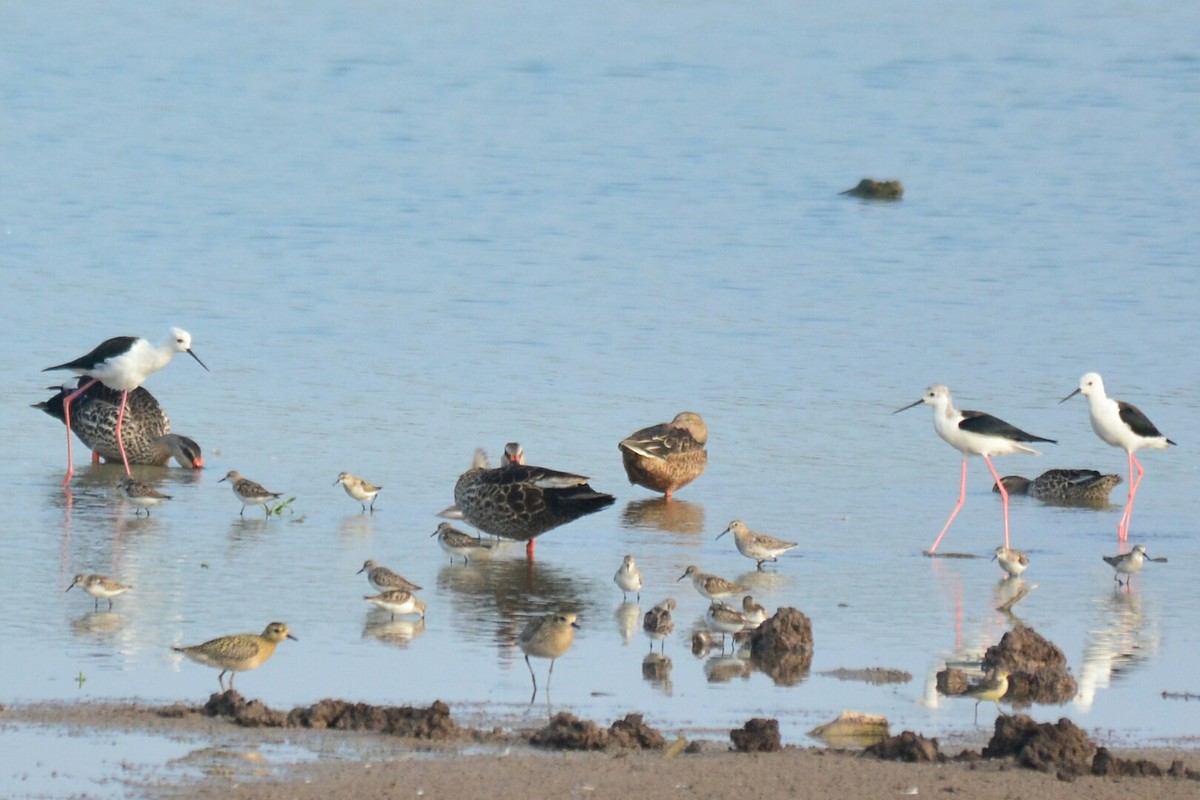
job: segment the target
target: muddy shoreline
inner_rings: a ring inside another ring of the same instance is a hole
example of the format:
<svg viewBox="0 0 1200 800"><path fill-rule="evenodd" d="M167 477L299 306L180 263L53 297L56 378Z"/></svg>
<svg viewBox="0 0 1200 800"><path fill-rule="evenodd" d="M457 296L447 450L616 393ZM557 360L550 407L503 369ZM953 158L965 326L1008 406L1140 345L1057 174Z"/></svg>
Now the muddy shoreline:
<svg viewBox="0 0 1200 800"><path fill-rule="evenodd" d="M631 793L676 794L685 789L689 797L731 797L753 785L756 796L767 798L825 795L863 797L933 792L963 793L974 798L1127 798L1131 791L1160 798L1195 797L1200 790L1200 741L1177 747L1106 751L1067 721L1039 724L1019 715L1001 719L994 730L980 731L987 743L944 746L910 732L892 737L886 759L856 750L836 750L772 740L770 720L750 721L727 737L688 741L656 730L636 713L610 722L582 720L559 713L539 727L509 727L468 712L460 721L446 704L398 709L328 700L284 713L231 693L212 695L204 705L151 705L138 703L30 704L0 708L3 730L58 729L73 733L141 733L183 740L196 746L183 771L164 768L138 780L112 775L132 796L161 797L313 798L366 793L394 796L526 798L534 785L538 796L614 797ZM1015 746L1036 726L1053 737L1037 746L1039 768L1004 746ZM261 752L285 744L290 752L267 759ZM923 757L933 760L910 764L896 759ZM50 786L41 796L60 796ZM1105 774L1092 774L1096 760Z"/></svg>

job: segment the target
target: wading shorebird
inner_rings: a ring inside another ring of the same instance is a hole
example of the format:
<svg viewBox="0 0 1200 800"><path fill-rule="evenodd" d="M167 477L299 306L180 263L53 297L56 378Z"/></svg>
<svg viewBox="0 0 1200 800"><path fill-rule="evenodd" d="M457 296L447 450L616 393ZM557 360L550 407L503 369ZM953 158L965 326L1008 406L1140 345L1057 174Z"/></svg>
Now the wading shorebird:
<svg viewBox="0 0 1200 800"><path fill-rule="evenodd" d="M644 581L632 555L625 555L622 564L614 575L614 582L622 591L624 602L629 592L636 592L637 599L640 603L640 591Z"/></svg>
<svg viewBox="0 0 1200 800"><path fill-rule="evenodd" d="M281 622L270 622L261 634L247 633L220 637L197 645L171 648L198 663L220 669L218 680L223 692L226 688L222 680L226 673L231 673L228 689L233 690L234 675L238 672L252 670L260 666L273 655L278 644L285 639L298 640L290 632L287 625Z"/></svg>
<svg viewBox="0 0 1200 800"><path fill-rule="evenodd" d="M378 591L383 592L398 590L414 592L423 588L411 582L399 574L384 566L380 565L374 560L368 559L356 574L361 574L365 572L370 585Z"/></svg>
<svg viewBox="0 0 1200 800"><path fill-rule="evenodd" d="M231 481L231 489L242 505L239 516L244 515L244 510L247 505L259 505L264 508L265 516L269 518L271 511L269 507L270 502L280 497L281 493L268 491L260 484L243 477L237 470L230 470L219 482Z"/></svg>
<svg viewBox="0 0 1200 800"><path fill-rule="evenodd" d="M669 422L655 425L639 430L622 440L619 444L625 470L630 483L663 493L668 501L673 493L696 479L706 468L708 430L701 416L694 412L686 411L678 414Z"/></svg>
<svg viewBox="0 0 1200 800"><path fill-rule="evenodd" d="M363 511L367 511L369 502L369 511L373 514L373 508L376 497L383 487L377 486L366 480L355 476L347 472L341 472L333 485L341 484L348 496L360 502Z"/></svg>
<svg viewBox="0 0 1200 800"><path fill-rule="evenodd" d="M762 570L765 561L777 562L779 556L791 549L797 547L797 543L783 541L767 535L750 530L741 520L733 520L723 532L715 538L719 539L727 533L733 532L736 547L740 554L755 561L758 570Z"/></svg>
<svg viewBox="0 0 1200 800"><path fill-rule="evenodd" d="M165 367L177 352L188 352L207 372L207 368L191 349L191 334L181 329L173 327L167 337L157 346L140 337L126 336L113 337L103 342L87 354L71 361L46 368L42 371L66 369L93 380L63 399L64 420L67 426L68 470L62 485L68 484L73 474L70 410L71 403L97 380L110 389L122 392L116 427L117 442L126 474L130 474L128 457L123 442L122 426L129 392L139 387L149 375Z"/></svg>
<svg viewBox="0 0 1200 800"><path fill-rule="evenodd" d="M166 500L172 499L170 495L163 494L156 489L145 483L128 476L124 476L118 485L121 494L127 502L135 506L135 516L143 509L147 511L147 516L150 516L150 508Z"/></svg>
<svg viewBox="0 0 1200 800"><path fill-rule="evenodd" d="M717 601L736 594L740 594L749 591L748 587L737 584L718 576L701 572L699 568L693 565L687 567L684 573L678 578L677 582L690 577L693 585L699 593L711 601Z"/></svg>
<svg viewBox="0 0 1200 800"><path fill-rule="evenodd" d="M530 703L536 698L537 687L535 675L529 660L530 656L551 659L546 684L547 701L549 698L550 686L555 660L566 652L572 644L575 630L579 628L576 613L557 612L533 619L527 624L518 637L518 645L525 655L525 660L529 669L533 686L533 692Z"/></svg>
<svg viewBox="0 0 1200 800"><path fill-rule="evenodd" d="M665 640L674 630L675 625L673 620L672 613L676 606L674 598L667 598L648 610L643 619L643 630L650 639L650 649L652 653L654 641L660 641L660 654L665 646Z"/></svg>
<svg viewBox="0 0 1200 800"><path fill-rule="evenodd" d="M997 562L1006 574L1006 578L1019 576L1027 569L1029 562L1029 557L1022 551L1009 548L1002 545L995 548L992 560Z"/></svg>
<svg viewBox="0 0 1200 800"><path fill-rule="evenodd" d="M449 522L441 522L430 537L437 537L440 548L449 555L452 564L456 557L461 557L465 565L471 557L490 555L496 544L494 540L485 541L478 537L469 535L455 528Z"/></svg>
<svg viewBox="0 0 1200 800"><path fill-rule="evenodd" d="M978 683L968 687L965 693L966 696L976 699L975 714L975 723L978 723L978 704L986 700L996 702L997 713L1003 714L998 703L1008 691L1009 670L995 669L990 677L986 677Z"/></svg>
<svg viewBox="0 0 1200 800"><path fill-rule="evenodd" d="M1127 540L1136 495L1145 471L1134 454L1136 450L1143 448L1164 449L1176 443L1162 434L1146 416L1135 405L1107 397L1101 376L1093 371L1082 376L1079 387L1059 402L1062 403L1081 393L1088 401L1089 418L1094 431L1105 443L1125 450L1127 454L1129 477L1129 492L1127 502L1118 526L1118 536L1120 543Z"/></svg>
<svg viewBox="0 0 1200 800"><path fill-rule="evenodd" d="M107 599L109 609L113 608L112 598L129 591L132 587L120 583L106 576L99 574L76 574L66 591L78 585L82 590L94 598L94 607L98 608L99 599Z"/></svg>
<svg viewBox="0 0 1200 800"><path fill-rule="evenodd" d="M1011 546L1009 531L1008 494L991 461L991 456L1018 453L1038 454L1038 452L1022 443L1037 442L1056 443L1056 441L1027 433L987 413L968 410L959 411L954 408L949 390L945 385L936 384L929 386L922 398L894 412L898 413L921 404L933 407L935 430L940 437L963 454L959 495L957 503L927 554L933 556L944 535L963 506L966 488L967 460L972 455L982 456L994 479L1001 488L1005 541L1005 547Z"/></svg>

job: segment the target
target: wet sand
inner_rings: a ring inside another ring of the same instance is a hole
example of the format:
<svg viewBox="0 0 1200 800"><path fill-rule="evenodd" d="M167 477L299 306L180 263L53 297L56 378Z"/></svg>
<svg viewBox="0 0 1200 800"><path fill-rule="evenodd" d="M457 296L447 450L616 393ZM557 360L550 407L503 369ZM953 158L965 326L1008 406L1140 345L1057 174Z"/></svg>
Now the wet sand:
<svg viewBox="0 0 1200 800"><path fill-rule="evenodd" d="M240 726L225 718L204 716L196 706L155 707L136 704L39 704L0 710L0 725L9 730L52 727L75 733L100 730L144 733L182 739L195 746L184 775L169 765L152 773L151 779L129 780L116 773L109 778L129 784L131 794L160 798L325 798L333 796L415 796L437 798L626 797L636 794L655 797L726 798L747 794L766 799L804 796L889 797L953 794L985 800L1049 798L1115 800L1136 796L1195 798L1200 791L1196 777L1072 777L1020 768L1010 758L916 764L881 761L858 752L787 746L777 753L731 753L729 739L694 742L694 751L667 755L661 750L609 750L594 752L561 752L531 747L527 742L531 731L493 727L477 718L449 739L438 741L356 731ZM1177 760L1183 768L1200 771L1200 749L1152 749L1113 753L1126 758L1146 758L1165 769ZM304 750L304 757L265 759L258 753L273 744ZM958 754L957 746L942 749L952 757ZM43 796L58 796L50 785Z"/></svg>

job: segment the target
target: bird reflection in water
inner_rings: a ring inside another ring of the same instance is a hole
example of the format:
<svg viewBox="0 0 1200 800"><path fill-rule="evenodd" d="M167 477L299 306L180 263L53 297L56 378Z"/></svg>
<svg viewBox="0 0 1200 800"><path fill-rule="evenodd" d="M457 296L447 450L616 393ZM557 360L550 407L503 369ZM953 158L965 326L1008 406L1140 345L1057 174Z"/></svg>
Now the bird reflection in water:
<svg viewBox="0 0 1200 800"><path fill-rule="evenodd" d="M665 531L673 533L689 535L700 535L704 534L705 514L704 506L697 503L676 498L669 501L661 497L655 497L630 501L622 511L622 526L628 528Z"/></svg>

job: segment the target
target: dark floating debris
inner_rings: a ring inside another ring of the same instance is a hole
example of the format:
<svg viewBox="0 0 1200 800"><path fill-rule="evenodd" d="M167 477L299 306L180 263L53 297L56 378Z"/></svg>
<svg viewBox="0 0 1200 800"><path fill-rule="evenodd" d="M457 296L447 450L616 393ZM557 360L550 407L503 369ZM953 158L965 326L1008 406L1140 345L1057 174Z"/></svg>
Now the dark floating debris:
<svg viewBox="0 0 1200 800"><path fill-rule="evenodd" d="M839 194L867 199L884 200L899 200L903 198L904 188L900 180L880 181L864 177L855 187L844 191Z"/></svg>

